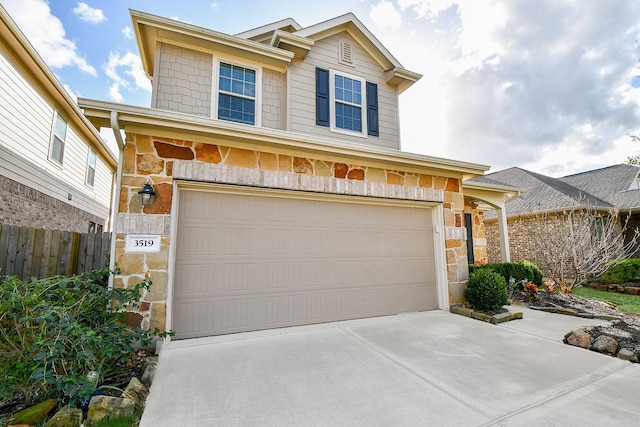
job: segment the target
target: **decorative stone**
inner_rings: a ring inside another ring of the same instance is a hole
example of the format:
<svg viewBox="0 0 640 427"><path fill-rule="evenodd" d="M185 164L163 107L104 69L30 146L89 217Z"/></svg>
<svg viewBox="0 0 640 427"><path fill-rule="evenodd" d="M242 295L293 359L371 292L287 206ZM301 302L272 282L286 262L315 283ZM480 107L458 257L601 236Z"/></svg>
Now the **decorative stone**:
<svg viewBox="0 0 640 427"><path fill-rule="evenodd" d="M143 369L143 373L140 380L143 384L149 387L153 380L156 371L158 360L157 356L148 356Z"/></svg>
<svg viewBox="0 0 640 427"><path fill-rule="evenodd" d="M293 157L293 172L300 174L306 174L313 175L313 167L307 159L298 157Z"/></svg>
<svg viewBox="0 0 640 427"><path fill-rule="evenodd" d="M592 343L591 350L610 355L615 355L618 351L619 347L619 343L614 339L604 335L600 336Z"/></svg>
<svg viewBox="0 0 640 427"><path fill-rule="evenodd" d="M154 187L156 194L154 201L151 206L144 206L143 210L145 214L169 214L171 211L172 198L173 192L173 188L172 184L168 183L160 183L154 185Z"/></svg>
<svg viewBox="0 0 640 427"><path fill-rule="evenodd" d="M565 335L565 342L570 345L580 347L585 349L589 349L591 344L591 336L587 333L581 330L575 330Z"/></svg>
<svg viewBox="0 0 640 427"><path fill-rule="evenodd" d="M365 174L364 170L360 169L353 169L348 172L347 177L349 179L354 180L358 180L363 181L365 176Z"/></svg>
<svg viewBox="0 0 640 427"><path fill-rule="evenodd" d="M129 416L133 414L135 409L135 402L127 398L121 398L106 396L95 396L91 399L85 426L89 427L96 424L103 419L107 417L112 418Z"/></svg>
<svg viewBox="0 0 640 427"><path fill-rule="evenodd" d="M557 309L557 313L567 315L574 316L578 313L576 311L568 308L560 307Z"/></svg>
<svg viewBox="0 0 640 427"><path fill-rule="evenodd" d="M472 318L483 321L487 322L492 323L493 316L487 314L476 312L474 311L471 316Z"/></svg>
<svg viewBox="0 0 640 427"><path fill-rule="evenodd" d="M153 331L157 329L160 331L165 331L166 327L166 304L154 302L151 308L151 315L149 327L150 331Z"/></svg>
<svg viewBox="0 0 640 427"><path fill-rule="evenodd" d="M640 363L640 354L635 353L629 349L623 348L617 353L617 357L623 360L626 360L635 363Z"/></svg>
<svg viewBox="0 0 640 427"><path fill-rule="evenodd" d="M151 143L151 137L146 135L137 135L135 139L135 143L136 149L138 153L149 153L153 152L153 146Z"/></svg>
<svg viewBox="0 0 640 427"><path fill-rule="evenodd" d="M81 427L83 419L83 414L81 409L76 408L72 408L67 406L63 408L54 415L45 425L45 427Z"/></svg>
<svg viewBox="0 0 640 427"><path fill-rule="evenodd" d="M291 172L293 171L292 166L292 159L290 156L282 155L278 155L278 171L285 172Z"/></svg>
<svg viewBox="0 0 640 427"><path fill-rule="evenodd" d="M446 184L445 191L452 192L459 192L460 190L459 184L459 180L455 178L448 178Z"/></svg>
<svg viewBox="0 0 640 427"><path fill-rule="evenodd" d="M143 154L136 155L136 169L138 173L146 175L155 174L160 174L164 169L164 160L157 157L151 153L147 153Z"/></svg>
<svg viewBox="0 0 640 427"><path fill-rule="evenodd" d="M224 164L228 166L235 166L256 169L257 167L257 156L255 151L243 149L233 148L229 148L225 159L224 160Z"/></svg>
<svg viewBox="0 0 640 427"><path fill-rule="evenodd" d="M265 170L278 171L278 158L276 154L260 152L258 159L258 165L260 169Z"/></svg>
<svg viewBox="0 0 640 427"><path fill-rule="evenodd" d="M625 287L624 292L625 294L634 295L640 295L640 287Z"/></svg>
<svg viewBox="0 0 640 427"><path fill-rule="evenodd" d="M123 174L134 174L135 172L136 146L132 144L126 144L124 149L123 158Z"/></svg>
<svg viewBox="0 0 640 427"><path fill-rule="evenodd" d="M134 274L138 274L143 272L144 262L144 254L134 253L126 253L122 251L117 258L117 264L121 271L121 275L125 276Z"/></svg>
<svg viewBox="0 0 640 427"><path fill-rule="evenodd" d="M40 423L56 406L56 399L48 399L44 401L24 409L12 415L11 419L13 424L20 424L35 425Z"/></svg>
<svg viewBox="0 0 640 427"><path fill-rule="evenodd" d="M333 174L330 168L324 161L316 160L314 163L315 176L333 177Z"/></svg>
<svg viewBox="0 0 640 427"><path fill-rule="evenodd" d="M398 174L389 172L387 174L387 183L393 185L404 185L404 177Z"/></svg>
<svg viewBox="0 0 640 427"><path fill-rule="evenodd" d="M200 143L196 143L194 146L196 160L208 163L221 163L221 156L217 145L208 144Z"/></svg>
<svg viewBox="0 0 640 427"><path fill-rule="evenodd" d="M471 317L474 312L474 310L470 308L458 305L453 305L451 306L450 307L450 312L454 314L462 315L466 317Z"/></svg>
<svg viewBox="0 0 640 427"><path fill-rule="evenodd" d="M511 320L522 319L523 319L523 312L515 311L514 312L510 312Z"/></svg>
<svg viewBox="0 0 640 427"><path fill-rule="evenodd" d="M121 397L130 399L140 406L143 405L148 395L148 390L137 378L133 377L128 384Z"/></svg>
<svg viewBox="0 0 640 427"><path fill-rule="evenodd" d="M168 265L168 245L160 245L160 252L152 252L146 254L146 263L148 268L152 270L158 270L167 269Z"/></svg>
<svg viewBox="0 0 640 427"><path fill-rule="evenodd" d="M347 165L343 163L335 163L334 166L334 177L337 178L346 178L348 170L348 165Z"/></svg>
<svg viewBox="0 0 640 427"><path fill-rule="evenodd" d="M447 179L443 177L434 177L434 183L433 188L437 189L441 189L444 190L446 186L446 183Z"/></svg>
<svg viewBox="0 0 640 427"><path fill-rule="evenodd" d="M366 172L366 181L369 182L386 183L386 173L383 169L379 168L369 167Z"/></svg>
<svg viewBox="0 0 640 427"><path fill-rule="evenodd" d="M131 327L140 327L142 322L143 316L138 313L134 312L127 312L124 317L124 320L125 324Z"/></svg>
<svg viewBox="0 0 640 427"><path fill-rule="evenodd" d="M191 148L182 146L178 146L157 141L155 141L154 146L158 155L163 158L177 159L186 160L193 160L195 156Z"/></svg>
<svg viewBox="0 0 640 427"><path fill-rule="evenodd" d="M152 271L149 273L152 284L150 288L144 296L145 300L150 302L166 300L167 290L167 283L168 275L166 271Z"/></svg>
<svg viewBox="0 0 640 427"><path fill-rule="evenodd" d="M433 177L429 175L425 175L421 174L420 173L418 181L418 185L421 187L429 188L433 188Z"/></svg>

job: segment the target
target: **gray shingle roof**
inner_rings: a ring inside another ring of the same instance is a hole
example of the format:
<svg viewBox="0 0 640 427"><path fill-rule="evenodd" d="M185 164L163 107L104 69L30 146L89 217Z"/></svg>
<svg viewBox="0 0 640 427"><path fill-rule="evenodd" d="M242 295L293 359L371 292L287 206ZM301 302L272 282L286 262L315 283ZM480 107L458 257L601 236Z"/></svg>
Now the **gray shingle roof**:
<svg viewBox="0 0 640 427"><path fill-rule="evenodd" d="M527 215L542 211L559 210L579 206L601 207L606 209L616 207L623 209L628 209L640 207L640 189L637 178L640 168L632 165L623 164L559 178L550 177L515 167L472 179L468 182L496 183L521 188L526 190L506 205L507 216L516 215ZM485 218L495 217L495 211L489 211L485 213Z"/></svg>

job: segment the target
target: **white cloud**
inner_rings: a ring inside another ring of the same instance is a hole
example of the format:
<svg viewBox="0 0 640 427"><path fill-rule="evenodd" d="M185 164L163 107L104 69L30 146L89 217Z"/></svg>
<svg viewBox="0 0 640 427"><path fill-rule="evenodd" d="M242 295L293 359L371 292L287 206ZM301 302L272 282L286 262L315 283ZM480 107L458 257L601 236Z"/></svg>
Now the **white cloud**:
<svg viewBox="0 0 640 427"><path fill-rule="evenodd" d="M78 2L76 7L73 9L73 13L77 15L82 21L94 24L98 24L107 20L102 10L100 9L90 7L88 4L82 2Z"/></svg>
<svg viewBox="0 0 640 427"><path fill-rule="evenodd" d="M122 32L125 38L129 40L133 40L133 31L131 27L129 26L125 26L127 27L123 28Z"/></svg>
<svg viewBox="0 0 640 427"><path fill-rule="evenodd" d="M60 68L70 66L74 66L91 75L96 76L96 70L77 52L77 48L74 42L66 38L66 32L60 20L52 14L48 4L43 0L3 0L3 5L45 62L52 68Z"/></svg>
<svg viewBox="0 0 640 427"><path fill-rule="evenodd" d="M118 52L110 52L108 63L104 67L105 73L113 82L109 89L109 95L111 99L117 102L123 102L122 89L132 90L131 82L134 83L134 88L139 88L151 92L151 84L144 71L142 65L141 60L139 56L129 52L121 56Z"/></svg>
<svg viewBox="0 0 640 427"><path fill-rule="evenodd" d="M212 10L216 11L219 10L220 6L221 5L217 2L212 2L210 6L211 6Z"/></svg>
<svg viewBox="0 0 640 427"><path fill-rule="evenodd" d="M402 16L396 9L392 2L385 0L381 0L380 2L372 7L369 14L370 18L375 22L378 27L383 28L399 28L402 24Z"/></svg>

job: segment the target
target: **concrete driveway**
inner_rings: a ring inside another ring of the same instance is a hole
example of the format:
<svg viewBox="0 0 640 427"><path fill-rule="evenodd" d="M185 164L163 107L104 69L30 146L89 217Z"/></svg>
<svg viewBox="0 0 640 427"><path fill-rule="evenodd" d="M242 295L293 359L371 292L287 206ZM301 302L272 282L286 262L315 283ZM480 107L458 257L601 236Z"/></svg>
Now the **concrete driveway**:
<svg viewBox="0 0 640 427"><path fill-rule="evenodd" d="M488 426L546 425L569 426L640 425L640 365L562 344L563 334L579 326L604 322L533 311L523 308L525 318L497 326L441 311L427 312L208 338L174 341L164 346L141 423L141 427L180 426Z"/></svg>

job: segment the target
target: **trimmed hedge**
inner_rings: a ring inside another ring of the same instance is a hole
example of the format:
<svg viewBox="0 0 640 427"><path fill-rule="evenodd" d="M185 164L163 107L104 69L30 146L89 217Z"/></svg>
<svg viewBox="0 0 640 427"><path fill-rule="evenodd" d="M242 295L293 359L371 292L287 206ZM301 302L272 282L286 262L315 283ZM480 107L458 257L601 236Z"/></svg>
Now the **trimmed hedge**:
<svg viewBox="0 0 640 427"><path fill-rule="evenodd" d="M507 284L504 278L499 274L487 269L479 269L470 275L467 286L464 292L465 298L474 309L482 311L495 312L501 309L507 303L508 291Z"/></svg>
<svg viewBox="0 0 640 427"><path fill-rule="evenodd" d="M514 278L516 283L520 287L523 280L531 281L539 287L543 285L543 276L541 270L534 264L525 260L523 261L519 261L507 263L495 263L480 265L470 265L469 268L470 274L483 269L487 269L501 275L508 284L510 278Z"/></svg>
<svg viewBox="0 0 640 427"><path fill-rule="evenodd" d="M603 284L619 284L631 282L638 282L640 277L640 259L636 258L627 259L613 262L605 274L601 277Z"/></svg>

